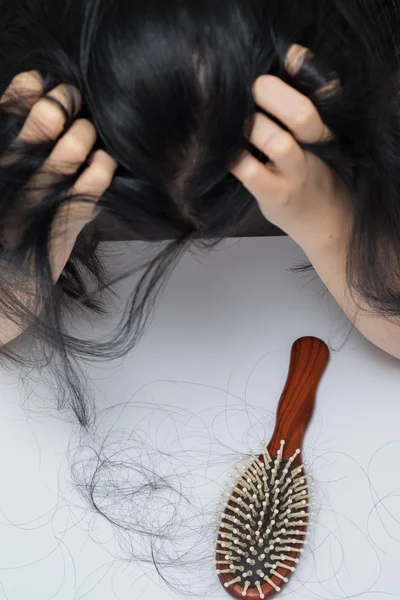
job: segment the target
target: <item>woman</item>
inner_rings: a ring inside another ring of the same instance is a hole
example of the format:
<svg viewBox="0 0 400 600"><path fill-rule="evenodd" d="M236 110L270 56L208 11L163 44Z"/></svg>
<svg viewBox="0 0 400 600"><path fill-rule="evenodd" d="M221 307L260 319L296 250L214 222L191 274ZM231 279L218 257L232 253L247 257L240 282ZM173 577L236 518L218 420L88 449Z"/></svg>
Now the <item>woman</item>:
<svg viewBox="0 0 400 600"><path fill-rule="evenodd" d="M77 354L111 357L126 352L136 342L161 282L192 239L228 234L256 201L266 219L286 232L304 250L316 272L361 333L386 352L400 358L400 124L397 2L329 0L304 0L301 4L286 0L170 1L74 0L3 0L1 4L0 63L7 86L0 105L0 220L3 230L0 335L4 346L35 320L37 334L62 356L62 370L71 391L72 406L83 425L88 418L74 363ZM124 222L129 231L149 240L161 235L170 241L145 269L115 336L103 343L79 340L64 334L59 305L68 298L94 309L98 297L87 289L82 268L95 275L101 289L101 268L95 258L96 230L86 227L101 210L110 222Z"/></svg>

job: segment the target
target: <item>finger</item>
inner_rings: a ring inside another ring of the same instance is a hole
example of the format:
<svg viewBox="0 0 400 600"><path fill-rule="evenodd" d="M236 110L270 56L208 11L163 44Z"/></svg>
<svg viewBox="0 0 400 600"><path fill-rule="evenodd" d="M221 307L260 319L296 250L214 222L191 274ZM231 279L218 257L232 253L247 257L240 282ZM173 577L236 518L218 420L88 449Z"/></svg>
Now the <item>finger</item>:
<svg viewBox="0 0 400 600"><path fill-rule="evenodd" d="M83 196L87 195L96 198L97 202L111 184L115 174L118 164L109 154L101 150L97 150L93 155L90 165L83 173L76 183L73 189L73 193L79 196Z"/></svg>
<svg viewBox="0 0 400 600"><path fill-rule="evenodd" d="M38 71L27 71L18 74L14 77L1 98L0 103L7 102L12 99L27 95L28 96L32 95L41 96L43 93L43 86L42 79Z"/></svg>
<svg viewBox="0 0 400 600"><path fill-rule="evenodd" d="M26 71L17 74L12 80L10 84L0 99L0 108L9 112L25 117L32 107L39 99L43 94L43 83L39 71Z"/></svg>
<svg viewBox="0 0 400 600"><path fill-rule="evenodd" d="M249 140L253 146L259 150L273 162L275 167L291 181L299 181L303 179L306 167L304 153L292 135L280 127L270 119L260 113L256 113L254 121L254 126Z"/></svg>
<svg viewBox="0 0 400 600"><path fill-rule="evenodd" d="M78 180L71 192L71 196L78 196L87 197L88 202L74 200L66 201L60 208L53 223L49 246L52 272L55 280L60 276L69 258L77 238L82 230L97 215L96 203L110 185L118 165L115 160L103 151L99 150L94 153L91 163Z"/></svg>
<svg viewBox="0 0 400 600"><path fill-rule="evenodd" d="M38 172L37 176L47 173L51 174L53 173L65 175L70 175L77 171L79 167L83 164L92 150L97 138L97 133L93 124L88 119L77 119L71 126L65 135L58 141L50 155L43 165L42 169Z"/></svg>
<svg viewBox="0 0 400 600"><path fill-rule="evenodd" d="M323 122L316 108L311 100L275 76L265 75L257 79L253 90L255 101L259 106L285 124L294 135L298 141L305 143L316 143L326 141L332 137L331 132Z"/></svg>
<svg viewBox="0 0 400 600"><path fill-rule="evenodd" d="M285 61L285 68L290 75L294 77L298 74L305 61L312 59L315 55L307 48L297 44L293 44L289 49ZM319 88L313 95L320 100L330 97L340 89L340 81L336 73L331 73L331 80L327 83Z"/></svg>
<svg viewBox="0 0 400 600"><path fill-rule="evenodd" d="M89 167L84 171L75 184L70 194L72 198L78 198L65 203L59 210L56 220L58 235L62 231L69 230L68 235L73 237L79 234L80 230L98 214L97 203L111 184L117 168L117 163L112 157L102 150L99 150L94 153ZM87 201L79 200L79 197L86 198Z"/></svg>
<svg viewBox="0 0 400 600"><path fill-rule="evenodd" d="M232 168L231 172L259 202L267 196L279 197L282 190L282 185L279 176L270 172L265 166L249 153L245 152L239 163Z"/></svg>
<svg viewBox="0 0 400 600"><path fill-rule="evenodd" d="M29 111L44 93L42 79L38 71L29 71L20 73L14 77L6 90L0 100L0 107L4 108L7 104L7 110L21 115L21 100L23 104L23 111L24 115Z"/></svg>
<svg viewBox="0 0 400 600"><path fill-rule="evenodd" d="M79 90L72 86L62 84L54 89L34 104L20 133L19 140L25 142L43 142L57 139L62 133L64 129L66 120L65 115L62 109L54 103L47 99L52 98L61 104L68 113L74 112L74 116L78 113L81 107L82 100Z"/></svg>
<svg viewBox="0 0 400 600"><path fill-rule="evenodd" d="M305 61L312 59L314 55L311 50L298 44L293 44L289 49L286 56L285 63L285 68L288 73L294 78L299 72Z"/></svg>
<svg viewBox="0 0 400 600"><path fill-rule="evenodd" d="M97 138L97 133L93 124L89 121L85 119L78 119L72 125L66 134L58 141L49 157L44 163L40 170L32 177L26 187L29 197L33 201L40 200L43 192L56 182L60 180L60 176L66 176L71 175L77 171L86 160L92 150Z"/></svg>
<svg viewBox="0 0 400 600"><path fill-rule="evenodd" d="M70 195L74 197L87 197L87 202L72 199L63 204L58 211L52 227L49 247L53 277L57 279L63 270L78 237L83 228L97 216L98 210L96 206L97 202L111 184L118 164L107 154L100 150L95 152L91 163L78 180Z"/></svg>

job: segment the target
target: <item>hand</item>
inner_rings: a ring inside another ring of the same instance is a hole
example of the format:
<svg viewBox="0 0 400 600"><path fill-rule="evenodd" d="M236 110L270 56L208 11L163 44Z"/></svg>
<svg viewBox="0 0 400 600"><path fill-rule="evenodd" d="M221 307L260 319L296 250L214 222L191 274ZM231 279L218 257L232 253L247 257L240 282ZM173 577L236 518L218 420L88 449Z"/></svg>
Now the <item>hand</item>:
<svg viewBox="0 0 400 600"><path fill-rule="evenodd" d="M259 78L253 87L256 104L288 127L289 133L262 113L256 113L250 140L251 144L270 159L266 166L247 152L231 171L255 197L264 216L273 224L279 227L305 249L311 245L316 246L334 243L347 232L352 219L349 201L340 181L331 169L313 154L302 150L298 143L317 143L329 139L332 134L323 122L314 104L307 98L277 77L266 75ZM310 51L296 45L289 50L286 67L294 75Z"/></svg>
<svg viewBox="0 0 400 600"><path fill-rule="evenodd" d="M65 267L77 238L82 229L97 216L96 203L110 185L118 164L104 151L95 151L92 156L90 163L71 189L71 196L79 196L90 198L93 202L66 201L59 209L53 223L50 239L49 254L54 280L58 279ZM25 142L37 142L55 140L61 135L65 125L65 117L61 109L44 97L41 76L36 72L25 72L15 77L1 99L0 104L21 95L25 98L25 108L29 113L18 139ZM29 201L40 202L41 196L39 189L50 185L53 180L61 175L71 175L78 170L90 154L96 141L97 135L95 128L91 122L85 119L76 119L69 129L57 143L40 170L27 184ZM54 98L70 112L71 93L75 99L76 114L80 111L82 100L78 90L70 86L60 85L51 91L47 96ZM2 159L3 163L13 159L12 155Z"/></svg>

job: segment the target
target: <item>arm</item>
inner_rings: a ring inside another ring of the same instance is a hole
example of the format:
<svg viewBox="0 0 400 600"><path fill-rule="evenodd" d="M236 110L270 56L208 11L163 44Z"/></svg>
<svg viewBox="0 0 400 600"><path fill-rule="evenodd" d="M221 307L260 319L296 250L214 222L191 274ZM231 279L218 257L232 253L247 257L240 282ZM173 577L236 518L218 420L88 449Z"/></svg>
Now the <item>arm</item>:
<svg viewBox="0 0 400 600"><path fill-rule="evenodd" d="M378 347L396 358L400 359L400 325L381 316L374 314L369 306L360 299L354 298L354 294L347 286L345 271L346 263L347 239L343 234L338 232L334 243L325 245L321 247L316 247L305 241L303 248L320 278L335 299L349 318L364 337Z"/></svg>
<svg viewBox="0 0 400 600"><path fill-rule="evenodd" d="M317 110L311 101L276 77L262 75L254 85L254 95L257 105L286 125L290 131L284 130L263 114L257 112L250 138L250 143L269 157L270 162L264 165L247 152L231 171L255 197L264 216L288 234L305 252L320 278L357 329L371 342L394 357L400 358L400 324L376 314L348 285L346 279L346 263L348 243L353 219L351 204L339 180L329 167L312 154L302 150L297 142L312 144L326 140L332 135L322 121ZM287 69L295 73L308 52L304 48L295 45L289 50Z"/></svg>

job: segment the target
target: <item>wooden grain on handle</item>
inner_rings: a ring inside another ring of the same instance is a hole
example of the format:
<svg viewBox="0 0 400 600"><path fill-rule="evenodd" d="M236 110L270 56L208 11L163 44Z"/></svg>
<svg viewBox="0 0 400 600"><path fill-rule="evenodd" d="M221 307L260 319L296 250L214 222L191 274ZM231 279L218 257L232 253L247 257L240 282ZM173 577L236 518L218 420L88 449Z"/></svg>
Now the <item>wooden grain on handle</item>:
<svg viewBox="0 0 400 600"><path fill-rule="evenodd" d="M278 406L275 430L268 448L271 456L276 456L281 440L286 442L283 456L287 461L301 445L305 433L314 411L317 388L329 360L329 350L326 344L316 337L304 337L293 343L288 378Z"/></svg>

